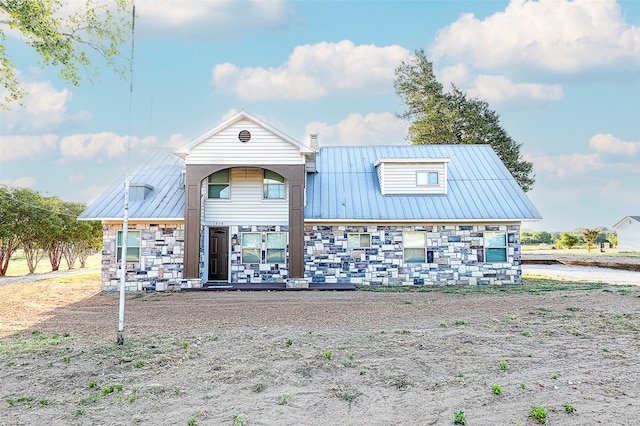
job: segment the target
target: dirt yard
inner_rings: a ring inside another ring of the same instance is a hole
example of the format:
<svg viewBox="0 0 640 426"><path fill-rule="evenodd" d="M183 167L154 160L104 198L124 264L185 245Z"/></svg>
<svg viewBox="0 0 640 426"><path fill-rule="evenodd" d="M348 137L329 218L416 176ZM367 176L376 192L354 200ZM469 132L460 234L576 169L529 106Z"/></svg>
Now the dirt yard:
<svg viewBox="0 0 640 426"><path fill-rule="evenodd" d="M507 291L452 289L405 293L335 292L202 292L126 295L126 345L116 346L118 294L100 294L97 276L0 285L0 425L68 424L91 425L449 425L464 418L467 425L534 425L540 422L532 417L532 405L545 409L548 425L637 425L640 393L640 288L591 284L570 285L557 282L559 289L550 290L544 281Z"/></svg>

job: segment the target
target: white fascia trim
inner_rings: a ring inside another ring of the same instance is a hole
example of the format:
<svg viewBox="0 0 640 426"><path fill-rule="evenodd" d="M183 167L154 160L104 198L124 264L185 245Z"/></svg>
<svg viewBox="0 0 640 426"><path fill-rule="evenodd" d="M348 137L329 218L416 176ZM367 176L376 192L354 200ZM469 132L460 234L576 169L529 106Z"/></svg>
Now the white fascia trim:
<svg viewBox="0 0 640 426"><path fill-rule="evenodd" d="M379 166L382 163L448 163L452 160L446 156L442 158L381 158L377 160L374 164L375 167Z"/></svg>
<svg viewBox="0 0 640 426"><path fill-rule="evenodd" d="M516 218L506 219L426 219L384 219L386 220L378 219L305 219L304 223L315 224L389 224L404 224L415 223L419 224L432 223L442 223L449 224L458 223L473 224L496 223L505 223L514 224L532 220L533 219L520 219Z"/></svg>
<svg viewBox="0 0 640 426"><path fill-rule="evenodd" d="M128 222L131 223L166 222L184 222L184 218L128 218ZM83 221L98 221L114 223L122 223L124 218L120 217L118 218L79 218L76 220Z"/></svg>

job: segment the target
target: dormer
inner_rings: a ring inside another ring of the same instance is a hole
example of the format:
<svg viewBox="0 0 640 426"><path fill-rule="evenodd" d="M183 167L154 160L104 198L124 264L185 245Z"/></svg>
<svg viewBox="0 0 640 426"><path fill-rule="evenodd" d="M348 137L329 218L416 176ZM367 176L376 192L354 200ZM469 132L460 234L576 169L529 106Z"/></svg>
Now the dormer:
<svg viewBox="0 0 640 426"><path fill-rule="evenodd" d="M382 195L398 195L421 194L429 195L442 194L447 194L447 168L450 158L381 158L376 161L374 165L376 169Z"/></svg>
<svg viewBox="0 0 640 426"><path fill-rule="evenodd" d="M147 183L143 182L131 182L129 190L129 197L130 201L140 201L145 200L149 193L150 193L154 190L153 186Z"/></svg>

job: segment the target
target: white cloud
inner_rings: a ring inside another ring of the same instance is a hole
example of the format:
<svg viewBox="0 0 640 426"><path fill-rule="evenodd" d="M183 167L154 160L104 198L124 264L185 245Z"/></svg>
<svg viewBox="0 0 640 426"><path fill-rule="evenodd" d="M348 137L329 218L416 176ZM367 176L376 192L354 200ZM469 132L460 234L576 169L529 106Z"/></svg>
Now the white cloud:
<svg viewBox="0 0 640 426"><path fill-rule="evenodd" d="M297 21L298 17L292 5L287 0L272 0L268 1L258 0L243 1L231 0L195 0L187 2L171 0L137 0L136 5L136 12L138 16L136 27L143 37L160 37L169 36L173 38L198 38L219 39L238 38L249 33L280 30L289 28Z"/></svg>
<svg viewBox="0 0 640 426"><path fill-rule="evenodd" d="M479 69L496 71L514 67L543 70L559 73L574 73L592 69L632 66L636 70L640 64L640 27L627 24L619 6L615 0L577 0L573 1L557 0L512 0L503 12L496 13L482 20L477 19L473 14L464 14L455 22L440 31L430 50L434 60L446 59L456 62L470 63Z"/></svg>
<svg viewBox="0 0 640 426"><path fill-rule="evenodd" d="M68 89L56 90L49 81L28 82L23 81L22 86L28 94L22 100L23 107L13 102L9 111L3 112L2 129L3 133L22 131L32 132L50 128L70 120L81 120L87 116L87 112L81 112L73 115L69 114L66 108L72 97L71 93ZM2 88L0 92L0 96L4 96L6 89Z"/></svg>
<svg viewBox="0 0 640 426"><path fill-rule="evenodd" d="M77 160L93 158L106 155L108 158L112 158L126 154L128 143L130 149L142 149L150 147L156 142L156 136L151 136L142 138L127 136L119 136L110 132L104 132L92 134L77 134L64 137L60 143L60 148L63 160Z"/></svg>
<svg viewBox="0 0 640 426"><path fill-rule="evenodd" d="M640 152L640 142L627 142L619 139L610 134L597 134L590 139L589 146L596 151L601 153L624 154L631 156L635 156L636 152Z"/></svg>
<svg viewBox="0 0 640 426"><path fill-rule="evenodd" d="M15 135L3 135L0 139L0 162L5 162L23 159L27 159L31 160L43 157L51 151L55 149L58 137L52 134L46 134L42 135L27 135L23 136Z"/></svg>
<svg viewBox="0 0 640 426"><path fill-rule="evenodd" d="M37 182L35 178L31 177L21 177L14 179L7 179L0 181L0 184L5 185L9 187L20 188L34 188Z"/></svg>
<svg viewBox="0 0 640 426"><path fill-rule="evenodd" d="M352 92L383 93L391 90L394 77L394 69L404 60L408 60L409 52L405 49L396 45L381 47L373 45L354 45L349 39L336 43L323 42L312 45L305 45L296 47L284 65L273 68L254 67L238 68L235 64L225 63L216 65L212 72L212 82L220 92L235 93L240 99L254 101L266 101L282 99L291 100L315 99L333 93Z"/></svg>
<svg viewBox="0 0 640 426"><path fill-rule="evenodd" d="M110 187L107 185L92 185L79 191L75 191L73 194L74 199L86 202L89 204L96 200L100 194Z"/></svg>
<svg viewBox="0 0 640 426"><path fill-rule="evenodd" d="M570 177L577 174L585 174L603 168L604 164L600 160L598 153L589 154L574 153L554 156L546 155L523 155L525 160L533 162L534 166L534 171L536 174L551 175L556 176L561 178Z"/></svg>
<svg viewBox="0 0 640 426"><path fill-rule="evenodd" d="M181 146L189 142L189 141L184 135L180 134L172 134L169 138L169 140L162 145L166 147L175 148Z"/></svg>
<svg viewBox="0 0 640 426"><path fill-rule="evenodd" d="M538 101L550 101L561 100L563 96L562 86L558 85L553 85L530 83L515 83L503 76L481 75L475 78L473 86L467 92L472 96L481 98L491 102L499 103L511 100L524 99Z"/></svg>
<svg viewBox="0 0 640 426"><path fill-rule="evenodd" d="M79 174L75 175L70 175L68 178L69 182L77 183L79 182L83 182L84 180L84 175L82 174Z"/></svg>
<svg viewBox="0 0 640 426"><path fill-rule="evenodd" d="M319 135L319 142L321 146L336 145L367 145L390 144L407 144L405 138L407 131L407 124L390 113L386 112L382 113L370 113L365 115L357 114L350 114L343 120L333 125L323 122L312 122L306 125L305 129L306 135L315 133Z"/></svg>

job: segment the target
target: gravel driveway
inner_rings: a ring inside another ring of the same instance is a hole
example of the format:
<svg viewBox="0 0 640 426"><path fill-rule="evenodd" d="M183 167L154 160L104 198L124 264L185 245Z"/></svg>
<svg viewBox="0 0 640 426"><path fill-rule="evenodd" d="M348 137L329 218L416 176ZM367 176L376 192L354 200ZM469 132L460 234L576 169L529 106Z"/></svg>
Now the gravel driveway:
<svg viewBox="0 0 640 426"><path fill-rule="evenodd" d="M599 281L612 284L633 285L640 285L640 272L636 272L612 269L604 268L581 266L573 266L558 264L545 265L531 264L525 264L521 266L523 274L530 275L537 275L566 280L591 281Z"/></svg>

